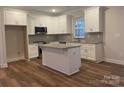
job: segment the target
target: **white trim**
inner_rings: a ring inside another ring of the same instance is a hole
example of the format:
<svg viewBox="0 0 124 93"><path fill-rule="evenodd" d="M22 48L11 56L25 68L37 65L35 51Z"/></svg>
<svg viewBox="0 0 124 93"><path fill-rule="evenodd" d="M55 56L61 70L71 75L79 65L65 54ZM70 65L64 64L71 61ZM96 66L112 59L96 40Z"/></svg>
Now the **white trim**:
<svg viewBox="0 0 124 93"><path fill-rule="evenodd" d="M75 36L75 22L78 17L82 17L85 22L84 18L84 14L83 16L81 15L77 15L79 16L72 16L72 35L74 39L83 39L87 36L85 35L86 36L81 36L79 37ZM84 33L85 31L85 24L84 26Z"/></svg>
<svg viewBox="0 0 124 93"><path fill-rule="evenodd" d="M30 59L25 59L26 61L30 61Z"/></svg>
<svg viewBox="0 0 124 93"><path fill-rule="evenodd" d="M8 67L6 60L6 45L5 40L6 42L5 38L6 40L5 36L5 32L4 23L4 13L3 8L0 8L0 68L4 68Z"/></svg>
<svg viewBox="0 0 124 93"><path fill-rule="evenodd" d="M119 60L107 58L104 58L104 61L117 64L124 65L124 60Z"/></svg>
<svg viewBox="0 0 124 93"><path fill-rule="evenodd" d="M9 66L6 64L0 64L0 68L7 68Z"/></svg>
<svg viewBox="0 0 124 93"><path fill-rule="evenodd" d="M25 59L23 55L22 57L19 57L8 59L7 58L7 62L11 62L20 60Z"/></svg>

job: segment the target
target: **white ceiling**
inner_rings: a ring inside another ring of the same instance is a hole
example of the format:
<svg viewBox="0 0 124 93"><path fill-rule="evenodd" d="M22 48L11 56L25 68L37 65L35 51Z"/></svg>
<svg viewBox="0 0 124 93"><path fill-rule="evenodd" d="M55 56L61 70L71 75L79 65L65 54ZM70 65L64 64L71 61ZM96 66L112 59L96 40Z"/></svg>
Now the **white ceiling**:
<svg viewBox="0 0 124 93"><path fill-rule="evenodd" d="M86 6L5 6L11 8L20 9L24 10L29 11L41 12L49 14L54 14L55 15L56 14L60 14L74 11L81 9L79 10L87 8ZM55 9L57 11L54 13L52 12L52 9Z"/></svg>

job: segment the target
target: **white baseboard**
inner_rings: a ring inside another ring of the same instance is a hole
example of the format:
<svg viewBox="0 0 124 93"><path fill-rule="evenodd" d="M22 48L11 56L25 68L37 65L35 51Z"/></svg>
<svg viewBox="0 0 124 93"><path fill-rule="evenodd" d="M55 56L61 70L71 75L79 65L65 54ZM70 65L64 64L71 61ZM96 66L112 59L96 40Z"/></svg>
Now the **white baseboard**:
<svg viewBox="0 0 124 93"><path fill-rule="evenodd" d="M20 60L25 59L23 55L22 57L19 57L8 59L7 58L7 62L11 62Z"/></svg>
<svg viewBox="0 0 124 93"><path fill-rule="evenodd" d="M7 68L9 66L6 64L0 64L0 68Z"/></svg>
<svg viewBox="0 0 124 93"><path fill-rule="evenodd" d="M30 61L30 59L25 59L26 61Z"/></svg>
<svg viewBox="0 0 124 93"><path fill-rule="evenodd" d="M117 64L124 65L124 60L119 60L107 58L104 58L104 61Z"/></svg>

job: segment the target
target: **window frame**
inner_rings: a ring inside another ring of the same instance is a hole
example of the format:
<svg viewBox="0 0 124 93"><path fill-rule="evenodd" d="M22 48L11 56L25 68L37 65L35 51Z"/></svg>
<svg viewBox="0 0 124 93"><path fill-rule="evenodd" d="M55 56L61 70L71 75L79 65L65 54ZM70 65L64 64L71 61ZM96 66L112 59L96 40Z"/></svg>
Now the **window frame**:
<svg viewBox="0 0 124 93"><path fill-rule="evenodd" d="M73 16L73 20L72 20L73 38L78 39L79 38L79 39L82 38L82 39L85 38L85 35L84 36L77 36L75 35L75 22L76 22L77 18L82 17L83 19L84 20L84 17L82 15L78 15L78 16ZM84 28L83 30L84 30L84 33L85 33L85 23L84 23L84 27L83 27ZM85 22L85 21L84 21Z"/></svg>

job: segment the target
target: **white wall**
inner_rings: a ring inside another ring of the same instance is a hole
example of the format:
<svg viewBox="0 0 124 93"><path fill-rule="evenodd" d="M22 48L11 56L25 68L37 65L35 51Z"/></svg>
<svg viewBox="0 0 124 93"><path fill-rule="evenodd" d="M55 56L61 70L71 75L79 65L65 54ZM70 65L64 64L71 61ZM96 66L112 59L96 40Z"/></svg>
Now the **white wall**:
<svg viewBox="0 0 124 93"><path fill-rule="evenodd" d="M5 40L5 35L3 21L3 10L4 9L0 8L0 68L3 68L8 66L6 60L6 53Z"/></svg>
<svg viewBox="0 0 124 93"><path fill-rule="evenodd" d="M105 59L106 61L115 63L120 64L124 64L124 7L110 7L106 10L105 17Z"/></svg>
<svg viewBox="0 0 124 93"><path fill-rule="evenodd" d="M2 35L2 31L0 29L0 64L1 66L4 61L3 58L3 45L2 47L3 42L2 39L3 41Z"/></svg>
<svg viewBox="0 0 124 93"><path fill-rule="evenodd" d="M23 59L25 58L24 45L24 37L25 39L24 34L24 28L22 27L16 26L18 27L14 26L7 26L5 27L6 37L6 47L7 51L6 49L7 53L7 61L9 62L18 60Z"/></svg>

